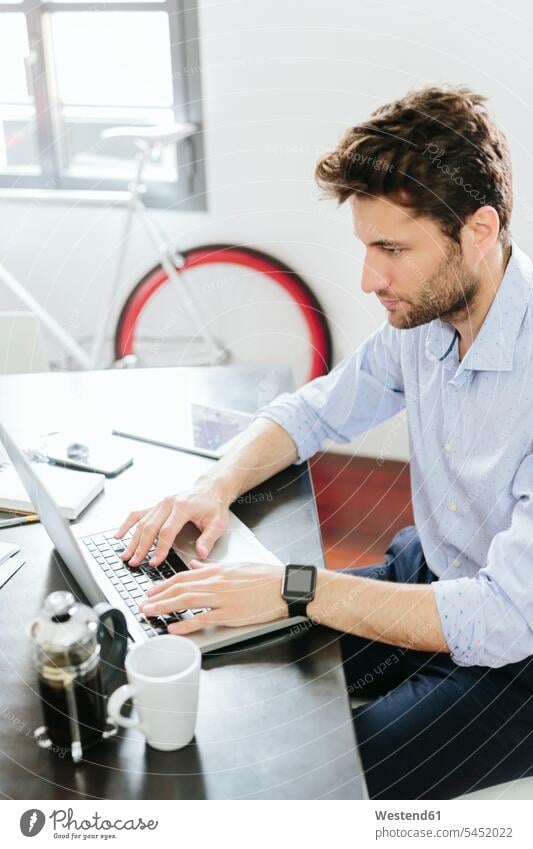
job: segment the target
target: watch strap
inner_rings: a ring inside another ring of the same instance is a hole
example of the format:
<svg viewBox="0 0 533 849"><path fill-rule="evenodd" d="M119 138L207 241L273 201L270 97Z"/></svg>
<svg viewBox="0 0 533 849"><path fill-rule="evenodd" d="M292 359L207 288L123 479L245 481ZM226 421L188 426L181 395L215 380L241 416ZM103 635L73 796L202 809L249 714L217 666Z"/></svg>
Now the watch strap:
<svg viewBox="0 0 533 849"><path fill-rule="evenodd" d="M305 599L303 600L287 600L288 611L289 619L296 616L300 616L307 617L307 606L311 600Z"/></svg>

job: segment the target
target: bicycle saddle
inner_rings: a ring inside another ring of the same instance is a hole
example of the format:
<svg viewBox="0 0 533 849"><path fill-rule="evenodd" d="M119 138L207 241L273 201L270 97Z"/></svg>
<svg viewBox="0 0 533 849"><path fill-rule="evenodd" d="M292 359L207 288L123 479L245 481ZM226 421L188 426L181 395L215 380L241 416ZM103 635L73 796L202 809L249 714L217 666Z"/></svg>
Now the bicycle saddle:
<svg viewBox="0 0 533 849"><path fill-rule="evenodd" d="M116 139L124 140L128 139L138 142L153 143L151 144L176 142L193 134L197 129L196 125L189 123L148 126L120 126L108 128L101 133L101 139L105 140Z"/></svg>

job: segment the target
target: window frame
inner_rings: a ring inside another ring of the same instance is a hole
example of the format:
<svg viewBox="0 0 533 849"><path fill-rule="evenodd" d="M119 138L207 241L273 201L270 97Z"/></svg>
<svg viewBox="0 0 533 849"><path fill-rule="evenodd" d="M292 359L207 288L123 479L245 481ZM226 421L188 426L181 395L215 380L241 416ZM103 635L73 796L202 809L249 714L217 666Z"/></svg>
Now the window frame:
<svg viewBox="0 0 533 849"><path fill-rule="evenodd" d="M188 210L205 210L205 174L203 148L201 77L197 0L101 0L23 0L9 3L0 1L0 23L2 13L24 13L26 20L30 52L29 73L34 102L39 174L0 170L0 196L49 198L53 201L74 200L82 203L126 199L129 180L109 177L83 177L62 173L61 106L55 89L50 20L55 12L133 12L166 11L168 15L170 40L174 121L194 123L199 129L194 135L177 143L178 177L175 181L147 182L143 200L146 205L159 208L179 207ZM198 72L187 73L188 68ZM132 177L134 171L132 154ZM98 188L93 187L98 179Z"/></svg>

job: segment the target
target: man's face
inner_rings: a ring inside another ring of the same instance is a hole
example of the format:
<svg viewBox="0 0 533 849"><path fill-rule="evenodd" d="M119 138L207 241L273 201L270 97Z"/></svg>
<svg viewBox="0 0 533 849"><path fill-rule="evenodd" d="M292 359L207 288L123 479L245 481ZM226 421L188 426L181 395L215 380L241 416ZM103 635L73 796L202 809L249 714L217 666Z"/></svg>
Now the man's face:
<svg viewBox="0 0 533 849"><path fill-rule="evenodd" d="M387 311L389 323L399 329L411 328L431 321L438 317L448 322L467 317L480 287L479 280L467 267L460 245L446 237L435 221L426 217L413 218L412 210L394 203L386 197L364 198L354 196L350 199L355 233L365 246L366 253L361 284L363 292L376 294Z"/></svg>

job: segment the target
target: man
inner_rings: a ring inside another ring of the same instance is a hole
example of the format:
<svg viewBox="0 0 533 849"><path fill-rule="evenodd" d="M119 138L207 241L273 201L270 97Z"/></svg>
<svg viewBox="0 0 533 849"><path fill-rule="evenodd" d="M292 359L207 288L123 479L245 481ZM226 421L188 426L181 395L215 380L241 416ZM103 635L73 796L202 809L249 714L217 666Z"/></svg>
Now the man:
<svg viewBox="0 0 533 849"><path fill-rule="evenodd" d="M211 608L193 621L170 625L170 632L186 635L210 622L234 626L288 616L281 593L282 567L201 564L226 526L229 505L241 494L293 462L302 462L320 449L326 437L343 443L405 409L409 423L412 489L416 528L405 529L392 541L383 566L342 572L319 571L315 597L307 606L308 617L340 632L349 692L373 699L353 712L356 730L371 798L447 798L533 772L533 636L533 502L533 319L531 295L532 263L510 239L511 165L506 140L491 119L483 98L464 88L425 88L377 110L366 123L351 128L317 166L317 181L329 194L351 205L355 233L366 249L361 288L381 299L388 320L331 373L290 394L282 395L260 413L232 451L189 492L170 497L148 510L131 513L117 533L121 536L136 523L133 539L124 555L135 566L158 538L153 562L160 563L185 521L193 521L201 531L193 570L160 585L146 602L145 612L166 612L186 607Z"/></svg>

